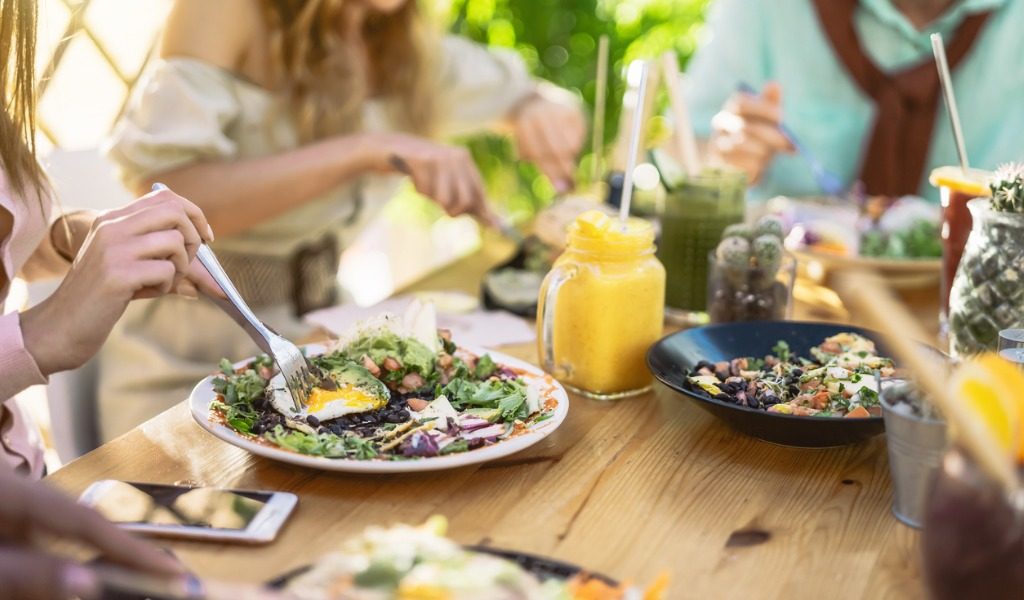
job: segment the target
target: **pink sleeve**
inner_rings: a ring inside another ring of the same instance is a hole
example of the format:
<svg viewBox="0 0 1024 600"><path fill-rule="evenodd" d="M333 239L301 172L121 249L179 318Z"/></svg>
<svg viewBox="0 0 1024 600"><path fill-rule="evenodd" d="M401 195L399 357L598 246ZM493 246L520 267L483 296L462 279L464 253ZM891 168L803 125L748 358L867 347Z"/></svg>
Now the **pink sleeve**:
<svg viewBox="0 0 1024 600"><path fill-rule="evenodd" d="M25 347L20 324L20 314L15 312L0 316L0 400L10 398L30 386L47 383L47 378L41 373L35 360Z"/></svg>

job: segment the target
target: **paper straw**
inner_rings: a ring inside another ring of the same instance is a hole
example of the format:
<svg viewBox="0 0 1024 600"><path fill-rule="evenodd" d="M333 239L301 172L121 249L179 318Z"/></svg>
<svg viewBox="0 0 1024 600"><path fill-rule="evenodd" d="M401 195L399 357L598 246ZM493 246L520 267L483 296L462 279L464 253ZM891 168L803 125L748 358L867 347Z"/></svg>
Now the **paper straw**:
<svg viewBox="0 0 1024 600"><path fill-rule="evenodd" d="M680 71L675 51L667 51L662 56L662 69L669 98L670 106L675 124L675 138L678 145L679 156L688 175L692 177L699 175L700 169L700 163L695 134L681 87Z"/></svg>
<svg viewBox="0 0 1024 600"><path fill-rule="evenodd" d="M599 38L596 76L595 103L592 132L593 137L592 146L594 156L591 181L595 184L602 179L604 167L604 132L606 112L609 51L609 39L607 35L603 35Z"/></svg>
<svg viewBox="0 0 1024 600"><path fill-rule="evenodd" d="M969 162L966 150L957 106L947 59L941 34L933 33L930 37L939 76L944 95L945 103L950 121L962 171L966 174L969 168Z"/></svg>
<svg viewBox="0 0 1024 600"><path fill-rule="evenodd" d="M633 191L633 173L635 169L644 119L644 108L646 101L648 70L648 65L646 61L637 61L640 73L637 91L636 106L633 116L633 121L630 133L629 151L625 168L619 218L624 228L629 217L631 199Z"/></svg>

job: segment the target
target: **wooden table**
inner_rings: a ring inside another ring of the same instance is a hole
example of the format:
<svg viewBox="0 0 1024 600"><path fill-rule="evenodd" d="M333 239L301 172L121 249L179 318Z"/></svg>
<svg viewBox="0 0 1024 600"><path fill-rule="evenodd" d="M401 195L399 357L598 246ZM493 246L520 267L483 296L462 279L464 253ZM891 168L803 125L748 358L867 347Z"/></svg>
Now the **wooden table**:
<svg viewBox="0 0 1024 600"><path fill-rule="evenodd" d="M100 478L292 491L301 497L297 511L276 542L263 548L175 541L167 544L197 575L260 582L312 561L369 524L422 521L434 513L448 516L451 536L458 541L538 553L569 561L621 578L647 583L664 569L672 575L670 598L911 598L923 596L915 532L899 524L890 514L891 493L884 438L845 448L812 450L776 446L735 433L691 403L658 386L651 394L608 404L572 395L568 419L555 434L531 449L496 462L439 473L393 476L360 476L319 472L258 458L214 438L193 422L184 404L171 409L134 430L57 471L49 480L75 495ZM465 260L458 281L469 282L489 266L478 257ZM517 357L536 360L531 345L502 349ZM416 287L435 288L436 277Z"/></svg>

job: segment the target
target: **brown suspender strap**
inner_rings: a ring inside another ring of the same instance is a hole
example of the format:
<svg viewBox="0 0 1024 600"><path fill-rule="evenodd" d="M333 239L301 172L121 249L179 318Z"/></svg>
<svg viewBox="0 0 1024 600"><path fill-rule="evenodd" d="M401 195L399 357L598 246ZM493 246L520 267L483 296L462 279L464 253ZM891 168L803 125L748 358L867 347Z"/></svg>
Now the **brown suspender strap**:
<svg viewBox="0 0 1024 600"><path fill-rule="evenodd" d="M894 196L916 194L923 176L939 104L940 85L935 65L930 56L918 64L894 73L883 72L865 52L854 26L854 16L859 0L813 0L820 22L838 58L861 91L874 101L876 118L862 158L860 177L868 194ZM968 54L990 14L986 12L969 16L959 25L946 49L951 71L956 68Z"/></svg>

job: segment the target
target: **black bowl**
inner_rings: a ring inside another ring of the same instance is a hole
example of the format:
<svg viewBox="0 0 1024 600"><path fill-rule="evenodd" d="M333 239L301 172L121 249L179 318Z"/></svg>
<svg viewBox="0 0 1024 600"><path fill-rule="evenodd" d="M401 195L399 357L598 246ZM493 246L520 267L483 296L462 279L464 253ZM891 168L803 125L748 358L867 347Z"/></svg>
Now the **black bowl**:
<svg viewBox="0 0 1024 600"><path fill-rule="evenodd" d="M759 321L753 322L718 324L682 331L663 338L648 350L647 363L656 378L671 389L694 401L702 408L742 433L767 441L788 446L809 447L836 447L864 441L884 432L883 417L854 418L794 416L768 412L700 396L686 389L684 385L688 373L702 360L717 362L742 357L762 357L771 353L772 347L780 340L785 340L793 352L800 356L810 356L809 349L821 344L827 337L844 332L856 333L875 341L881 356L889 355L879 333L853 326L837 324L787 321Z"/></svg>

